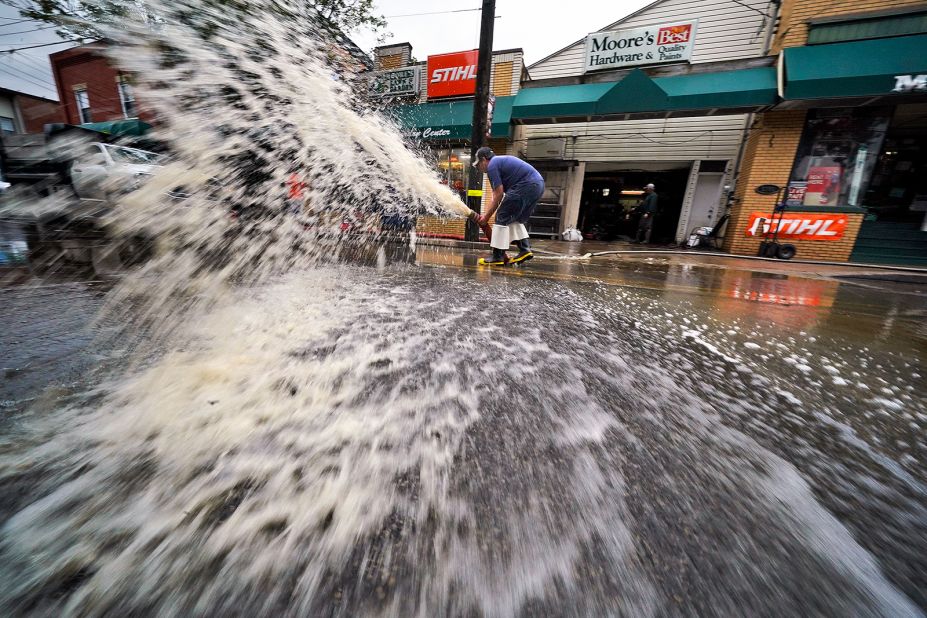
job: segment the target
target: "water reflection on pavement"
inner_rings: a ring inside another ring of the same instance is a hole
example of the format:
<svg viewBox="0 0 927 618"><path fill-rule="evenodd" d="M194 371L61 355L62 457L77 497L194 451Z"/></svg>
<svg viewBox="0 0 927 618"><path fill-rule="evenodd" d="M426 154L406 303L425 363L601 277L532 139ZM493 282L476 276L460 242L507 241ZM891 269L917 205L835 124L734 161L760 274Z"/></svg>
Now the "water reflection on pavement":
<svg viewBox="0 0 927 618"><path fill-rule="evenodd" d="M0 576L0 606L14 613L94 614L115 606L127 612L295 615L921 615L927 606L927 468L925 454L925 298L915 286L893 288L711 266L537 259L524 268L496 271L475 267L475 255L423 249L415 266L331 267L286 276L203 318L202 341L172 351L183 364L158 363L116 393L99 393L102 402L60 419L80 422L80 440L63 421L46 433L55 464L13 467L34 435L29 404L45 384L87 389L98 381L90 369L118 361L120 349L95 346L104 324L82 331L103 299L91 283L21 286L0 289L19 326L3 333L9 422L0 424ZM41 413L55 421L55 406L45 404Z"/></svg>

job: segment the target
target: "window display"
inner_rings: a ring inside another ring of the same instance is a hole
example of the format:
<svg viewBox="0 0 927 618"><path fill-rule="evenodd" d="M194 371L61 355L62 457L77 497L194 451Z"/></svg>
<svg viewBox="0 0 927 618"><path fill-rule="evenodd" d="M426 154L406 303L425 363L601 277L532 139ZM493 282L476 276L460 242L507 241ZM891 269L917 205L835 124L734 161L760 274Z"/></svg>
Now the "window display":
<svg viewBox="0 0 927 618"><path fill-rule="evenodd" d="M441 175L441 183L449 186L455 193L459 195L462 201L466 202L467 198L470 164L470 148L462 147L455 148L437 149L434 152L437 158L436 165Z"/></svg>
<svg viewBox="0 0 927 618"><path fill-rule="evenodd" d="M837 108L833 109L818 109L809 111L790 179L786 201L789 206L862 206L862 198L876 162L891 116L891 108Z"/></svg>

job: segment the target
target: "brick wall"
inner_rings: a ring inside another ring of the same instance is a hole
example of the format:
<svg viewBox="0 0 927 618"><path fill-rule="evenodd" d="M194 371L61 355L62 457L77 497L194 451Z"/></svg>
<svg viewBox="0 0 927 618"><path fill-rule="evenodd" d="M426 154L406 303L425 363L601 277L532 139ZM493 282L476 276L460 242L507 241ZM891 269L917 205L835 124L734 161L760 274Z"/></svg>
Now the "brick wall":
<svg viewBox="0 0 927 618"><path fill-rule="evenodd" d="M66 119L69 124L80 124L81 121L75 98L75 89L86 88L89 99L92 122L98 122L123 119L124 115L120 101L117 83L118 73L95 48L82 47L66 50L50 56L53 72Z"/></svg>
<svg viewBox="0 0 927 618"><path fill-rule="evenodd" d="M754 211L772 212L776 197L757 194L754 190L759 185L766 184L787 185L807 113L803 111L768 112L757 116L749 132L735 192L735 199L725 239L724 249L736 254L756 255L760 240L743 236L750 216Z"/></svg>
<svg viewBox="0 0 927 618"><path fill-rule="evenodd" d="M58 103L25 95L19 94L16 98L24 125L23 129L27 133L39 133L43 132L45 124L56 123L62 123L66 121L64 110Z"/></svg>
<svg viewBox="0 0 927 618"><path fill-rule="evenodd" d="M377 58L377 70L386 70L399 68L404 66L404 60L402 54L393 54L391 55L381 56Z"/></svg>
<svg viewBox="0 0 927 618"><path fill-rule="evenodd" d="M755 212L772 213L776 197L757 194L754 188L763 184L787 185L806 117L806 111L773 111L759 115L751 128L735 193L735 200L725 239L724 249L738 255L757 255L761 238L749 237L745 234L751 214ZM829 261L847 261L851 253L863 219L862 214L847 214L847 228L840 241L810 241L806 240L786 241L796 246L798 258ZM791 212L801 212L801 208L794 208Z"/></svg>
<svg viewBox="0 0 927 618"><path fill-rule="evenodd" d="M512 79L514 67L514 63L510 61L506 62L500 62L493 65L492 84L491 92L495 96L511 96L516 93L512 93Z"/></svg>
<svg viewBox="0 0 927 618"><path fill-rule="evenodd" d="M782 5L780 16L780 24L772 43L771 54L778 54L782 48L800 46L806 44L808 33L808 20L815 18L831 17L848 14L901 8L909 6L923 5L923 0L858 0L851 2L844 0L785 0Z"/></svg>

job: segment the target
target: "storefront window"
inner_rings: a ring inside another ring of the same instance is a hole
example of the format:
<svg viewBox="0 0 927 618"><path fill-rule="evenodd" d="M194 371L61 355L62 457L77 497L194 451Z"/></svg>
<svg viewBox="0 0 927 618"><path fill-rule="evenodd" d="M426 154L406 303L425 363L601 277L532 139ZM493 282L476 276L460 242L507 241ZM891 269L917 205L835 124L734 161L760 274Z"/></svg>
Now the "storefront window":
<svg viewBox="0 0 927 618"><path fill-rule="evenodd" d="M462 147L458 148L435 149L437 160L436 164L441 176L441 183L446 184L466 202L469 176L470 153L468 148Z"/></svg>
<svg viewBox="0 0 927 618"><path fill-rule="evenodd" d="M808 115L789 182L788 206L860 206L879 154L891 116L891 108L836 108L811 110Z"/></svg>

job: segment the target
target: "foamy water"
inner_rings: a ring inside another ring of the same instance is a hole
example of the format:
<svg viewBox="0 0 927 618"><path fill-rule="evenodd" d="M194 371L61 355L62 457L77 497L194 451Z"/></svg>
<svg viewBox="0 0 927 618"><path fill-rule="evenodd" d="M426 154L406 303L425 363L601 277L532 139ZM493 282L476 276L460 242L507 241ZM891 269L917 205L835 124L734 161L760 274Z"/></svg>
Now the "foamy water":
<svg viewBox="0 0 927 618"><path fill-rule="evenodd" d="M733 615L750 613L920 616L909 596L916 586L926 499L917 461L900 464L854 432L858 407L877 415L886 409L862 389L824 393L816 371L830 375L811 350L792 343L774 374L761 332L723 334L705 311L670 305L632 291L503 275L477 283L466 271L380 264L379 268L343 264L343 257L377 251L341 229L344 221L385 214L458 213L462 207L390 126L355 96L350 76L334 80L317 26L290 4L263 2L211 10L208 3L154 3L155 26L139 20L112 32L117 62L141 75L140 97L153 105L177 159L122 202L110 222L124 236L147 235L157 240L157 255L116 287L98 324L121 327L115 370L81 397L30 411L0 440L0 487L11 489L0 532L0 609L4 615L310 616ZM872 355L886 379L879 396L895 406L893 422L923 426L924 395L899 386L923 361ZM308 177L311 213L291 214L283 200L286 180L294 172ZM863 351L834 351L825 366L847 372ZM861 534L868 523L883 537L896 537L884 552ZM164 199L178 185L190 196L181 202ZM847 461L827 459L844 448Z"/></svg>

